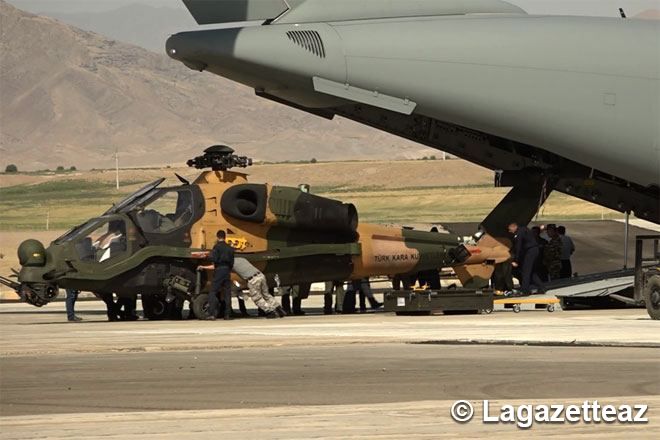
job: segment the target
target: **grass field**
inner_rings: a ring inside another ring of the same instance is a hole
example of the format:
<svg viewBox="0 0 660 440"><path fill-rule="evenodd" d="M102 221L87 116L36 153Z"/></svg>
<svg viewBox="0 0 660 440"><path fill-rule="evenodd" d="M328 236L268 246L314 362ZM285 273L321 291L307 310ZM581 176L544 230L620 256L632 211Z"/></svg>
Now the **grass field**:
<svg viewBox="0 0 660 440"><path fill-rule="evenodd" d="M50 181L36 184L24 184L0 188L0 199L2 206L0 213L0 230L38 230L53 229L66 229L79 223L92 216L98 215L111 206L113 202L125 194L129 193L143 181L134 181L126 182L126 187L121 191L117 191L114 185L108 182L88 181L83 179Z"/></svg>
<svg viewBox="0 0 660 440"><path fill-rule="evenodd" d="M302 182L311 184L314 193L356 204L362 222L417 224L482 220L507 192L507 188L492 188L492 172L462 161L398 161L394 162L361 162L302 164L278 164L255 166L249 170L251 181L295 185ZM198 174L194 169L171 169L121 170L121 190L115 188L115 173L106 171L95 171L58 174L0 175L0 231L43 231L47 229L67 229L88 219L101 214L115 202L144 184L162 176L168 178L167 184L178 184L174 171L192 180ZM540 219L580 219L621 218L620 214L556 192L549 199L540 213Z"/></svg>
<svg viewBox="0 0 660 440"><path fill-rule="evenodd" d="M254 182L269 182L284 185L311 184L313 193L356 204L362 222L405 224L426 228L430 224L482 220L506 193L507 188L492 188L492 172L464 161L445 161L348 162L308 164L279 164L255 166L249 169L250 180ZM120 190L115 188L115 173L110 171L93 171L69 173L40 173L0 175L0 274L7 275L11 267L18 267L16 248L26 238L35 238L47 244L69 228L106 211L113 203L147 183L161 177L167 177L166 185L178 185L175 172L192 181L199 172L188 168L166 169L126 169L120 171ZM540 212L539 220L599 219L621 218L620 214L562 194L554 193Z"/></svg>

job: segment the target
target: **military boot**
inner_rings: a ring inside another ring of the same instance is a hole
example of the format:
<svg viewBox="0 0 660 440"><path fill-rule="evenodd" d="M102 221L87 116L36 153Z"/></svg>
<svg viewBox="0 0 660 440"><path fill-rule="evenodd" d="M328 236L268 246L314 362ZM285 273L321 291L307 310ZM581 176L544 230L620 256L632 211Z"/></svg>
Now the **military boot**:
<svg viewBox="0 0 660 440"><path fill-rule="evenodd" d="M359 293L359 312L362 313L366 313L366 298L365 294L361 291Z"/></svg>
<svg viewBox="0 0 660 440"><path fill-rule="evenodd" d="M291 314L291 309L290 294L283 294L281 298L282 309L288 314Z"/></svg>
<svg viewBox="0 0 660 440"><path fill-rule="evenodd" d="M383 305L384 304L379 302L373 297L367 297L369 303L371 308L374 310L376 310L382 307Z"/></svg>
<svg viewBox="0 0 660 440"><path fill-rule="evenodd" d="M240 313L242 317L250 317L252 316L248 313L245 302L242 298L239 297L238 300Z"/></svg>
<svg viewBox="0 0 660 440"><path fill-rule="evenodd" d="M333 310L333 297L332 293L325 293L324 296L324 306L323 311L325 315L331 315L334 313Z"/></svg>

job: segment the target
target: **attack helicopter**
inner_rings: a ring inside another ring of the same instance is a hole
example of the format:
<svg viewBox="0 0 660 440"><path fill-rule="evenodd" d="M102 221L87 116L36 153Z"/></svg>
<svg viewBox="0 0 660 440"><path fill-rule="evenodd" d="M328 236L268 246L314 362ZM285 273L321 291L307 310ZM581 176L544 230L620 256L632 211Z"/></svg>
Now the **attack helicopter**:
<svg viewBox="0 0 660 440"><path fill-rule="evenodd" d="M181 185L163 188L164 177L152 182L114 205L101 215L73 228L55 240L46 248L41 242L31 239L19 244L18 253L21 270L16 272L17 281L0 276L0 283L13 288L24 302L40 307L54 299L61 287L93 292L98 295L113 293L119 297L133 297L140 294L145 317L151 319L180 317L184 302L189 301L196 316L206 318L211 274L195 270L199 265L207 262L218 230L226 230L228 243L265 274L270 286L289 286L322 281L356 280L379 275L397 276L453 265L464 285L482 285L486 283L495 265L510 258L507 244L494 240L486 246L482 239L480 247L463 244L461 238L453 234L417 231L395 226L360 223L355 205L308 193L304 187L291 187L248 182L248 174L234 170L252 165L252 159L236 155L231 147L216 145L206 149L202 155L188 161L187 165L203 171L192 183L180 177Z"/></svg>

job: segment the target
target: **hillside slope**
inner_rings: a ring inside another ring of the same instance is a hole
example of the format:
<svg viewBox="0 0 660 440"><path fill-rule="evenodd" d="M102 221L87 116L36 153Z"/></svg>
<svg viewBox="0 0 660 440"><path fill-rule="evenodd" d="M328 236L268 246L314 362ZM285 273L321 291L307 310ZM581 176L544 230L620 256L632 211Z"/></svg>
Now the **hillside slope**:
<svg viewBox="0 0 660 440"><path fill-rule="evenodd" d="M20 169L54 168L58 165L85 167L112 167L115 148L120 150L123 165L136 165L180 163L211 143L228 143L241 152L262 160L291 160L316 158L320 160L421 157L434 151L346 120L328 121L255 97L251 90L214 76L191 71L162 55L75 28L52 19L23 12L0 0L0 152L4 163L16 163Z"/></svg>

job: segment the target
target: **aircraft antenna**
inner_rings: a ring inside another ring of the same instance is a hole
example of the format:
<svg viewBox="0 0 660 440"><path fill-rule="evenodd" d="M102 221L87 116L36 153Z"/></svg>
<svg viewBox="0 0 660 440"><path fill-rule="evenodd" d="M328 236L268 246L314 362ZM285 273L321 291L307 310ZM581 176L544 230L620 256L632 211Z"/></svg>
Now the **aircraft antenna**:
<svg viewBox="0 0 660 440"><path fill-rule="evenodd" d="M119 178L119 163L118 152L118 148L116 148L115 151L115 161L116 181L116 189L118 190L120 189Z"/></svg>

